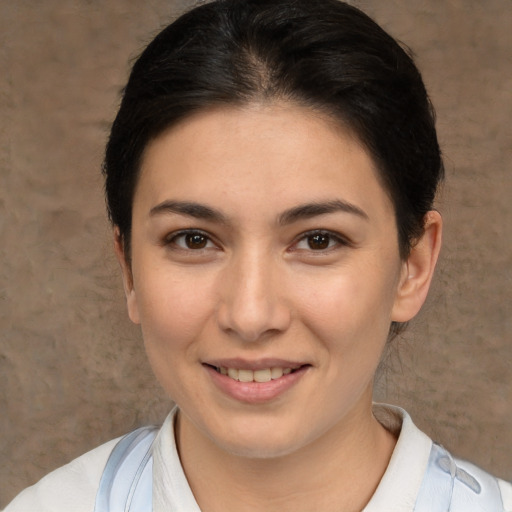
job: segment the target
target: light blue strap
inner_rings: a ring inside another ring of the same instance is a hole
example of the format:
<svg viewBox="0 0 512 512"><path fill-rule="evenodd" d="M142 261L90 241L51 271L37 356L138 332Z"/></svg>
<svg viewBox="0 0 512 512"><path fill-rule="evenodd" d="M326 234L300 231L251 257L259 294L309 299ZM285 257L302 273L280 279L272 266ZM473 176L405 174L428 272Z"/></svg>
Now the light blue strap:
<svg viewBox="0 0 512 512"><path fill-rule="evenodd" d="M433 444L430 455L425 475L415 505L414 512L449 512L451 505L455 478L457 467L451 455L444 448L437 444Z"/></svg>
<svg viewBox="0 0 512 512"><path fill-rule="evenodd" d="M433 444L424 478L415 505L414 512L505 512L497 479L488 473L477 467L464 461L453 458L441 445Z"/></svg>
<svg viewBox="0 0 512 512"><path fill-rule="evenodd" d="M143 427L128 434L121 439L113 449L105 467L98 489L94 512L147 512L152 510L152 444L158 432L157 427Z"/></svg>

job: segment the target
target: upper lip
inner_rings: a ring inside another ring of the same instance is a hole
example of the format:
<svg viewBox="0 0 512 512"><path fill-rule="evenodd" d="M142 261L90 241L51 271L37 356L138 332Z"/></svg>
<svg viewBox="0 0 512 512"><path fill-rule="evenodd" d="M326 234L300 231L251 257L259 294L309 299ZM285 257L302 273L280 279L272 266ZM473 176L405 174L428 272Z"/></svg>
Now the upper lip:
<svg viewBox="0 0 512 512"><path fill-rule="evenodd" d="M287 368L296 369L307 364L307 363L275 358L267 358L255 360L249 360L241 358L231 358L227 359L213 359L204 361L203 363L211 366L220 368L222 367L256 371L271 368Z"/></svg>

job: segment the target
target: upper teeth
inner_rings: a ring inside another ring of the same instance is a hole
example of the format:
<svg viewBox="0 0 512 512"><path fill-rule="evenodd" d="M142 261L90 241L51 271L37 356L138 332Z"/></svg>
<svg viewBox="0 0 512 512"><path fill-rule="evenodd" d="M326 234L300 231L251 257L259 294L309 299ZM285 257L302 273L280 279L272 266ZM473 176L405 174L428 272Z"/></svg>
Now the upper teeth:
<svg viewBox="0 0 512 512"><path fill-rule="evenodd" d="M224 375L226 375L235 380L243 382L268 382L272 380L277 379L292 372L292 368L285 368L277 367L258 370L228 368L222 367L217 367L217 371Z"/></svg>

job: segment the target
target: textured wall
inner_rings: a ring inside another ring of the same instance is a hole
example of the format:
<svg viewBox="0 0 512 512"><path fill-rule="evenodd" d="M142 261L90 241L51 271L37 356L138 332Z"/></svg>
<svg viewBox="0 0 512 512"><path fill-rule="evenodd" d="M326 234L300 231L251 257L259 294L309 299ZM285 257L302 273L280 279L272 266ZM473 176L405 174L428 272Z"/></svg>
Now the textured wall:
<svg viewBox="0 0 512 512"><path fill-rule="evenodd" d="M0 412L0 509L19 490L75 456L142 423L159 420L168 407L146 364L138 332L128 324L105 216L99 167L108 126L114 115L119 90L127 76L129 57L135 55L167 19L191 2L108 0L0 1ZM398 346L378 384L377 397L407 406L420 426L458 454L470 458L512 480L512 324L511 290L512 254L512 149L510 123L512 118L512 4L511 0L362 0L355 3L376 17L390 32L414 48L438 112L439 130L449 177L440 205L447 227L440 271L427 307Z"/></svg>

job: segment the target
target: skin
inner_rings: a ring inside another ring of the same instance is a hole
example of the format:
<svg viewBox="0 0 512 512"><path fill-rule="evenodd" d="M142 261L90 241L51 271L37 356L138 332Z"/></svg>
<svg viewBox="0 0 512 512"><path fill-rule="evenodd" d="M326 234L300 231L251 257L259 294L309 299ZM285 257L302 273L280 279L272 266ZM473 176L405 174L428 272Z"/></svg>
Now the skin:
<svg viewBox="0 0 512 512"><path fill-rule="evenodd" d="M177 443L187 478L202 510L300 510L361 510L371 497L389 461L396 439L374 419L371 411L373 378L387 338L391 321L409 321L425 300L441 242L441 217L434 211L427 215L425 232L406 261L400 260L394 209L386 191L382 188L372 159L356 138L330 120L304 108L287 104L257 104L239 108L214 109L192 116L154 140L146 150L134 199L130 265L124 257L121 237L116 230L116 250L122 269L130 319L141 326L149 360L160 383L180 408L177 426ZM232 380L223 388L212 365L259 368L275 365L301 367L283 391L267 395L251 383L243 385Z"/></svg>

